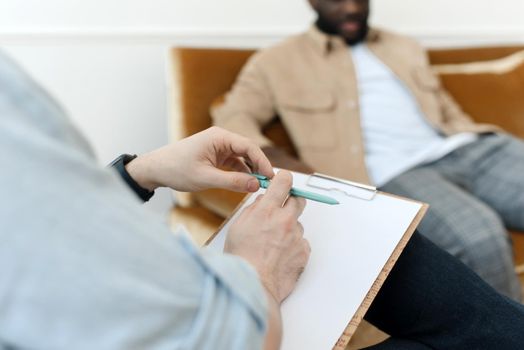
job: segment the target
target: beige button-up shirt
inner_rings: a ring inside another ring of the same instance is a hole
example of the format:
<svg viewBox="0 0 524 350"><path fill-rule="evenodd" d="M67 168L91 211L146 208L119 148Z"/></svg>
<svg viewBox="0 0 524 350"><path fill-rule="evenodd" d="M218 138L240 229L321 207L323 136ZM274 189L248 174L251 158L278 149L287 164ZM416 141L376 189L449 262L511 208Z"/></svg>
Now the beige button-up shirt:
<svg viewBox="0 0 524 350"><path fill-rule="evenodd" d="M232 89L227 95L224 103L213 107L211 113L215 124L253 139L261 146L271 146L271 141L264 137L261 131L276 115L280 117L294 144L301 159L320 172L369 184L365 161L365 152L360 121L359 94L355 69L348 47L341 37L326 35L313 26L308 32L292 37L277 45L259 52L252 57L243 69ZM476 124L465 114L442 87L438 78L431 70L425 50L416 42L403 36L372 28L368 36L367 46L379 59L383 61L412 92L429 124L444 135L450 135L461 132L487 132L497 130L495 126Z"/></svg>

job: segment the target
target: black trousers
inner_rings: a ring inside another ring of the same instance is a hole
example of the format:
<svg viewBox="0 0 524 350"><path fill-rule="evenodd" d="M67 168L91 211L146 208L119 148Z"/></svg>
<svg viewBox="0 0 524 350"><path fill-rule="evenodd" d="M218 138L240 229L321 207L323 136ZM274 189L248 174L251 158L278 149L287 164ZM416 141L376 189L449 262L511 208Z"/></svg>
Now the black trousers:
<svg viewBox="0 0 524 350"><path fill-rule="evenodd" d="M367 348L372 350L400 349L524 349L524 306L513 301L499 294L462 263L419 234L415 233L367 313L365 319L383 331L391 335L390 339L380 344Z"/></svg>

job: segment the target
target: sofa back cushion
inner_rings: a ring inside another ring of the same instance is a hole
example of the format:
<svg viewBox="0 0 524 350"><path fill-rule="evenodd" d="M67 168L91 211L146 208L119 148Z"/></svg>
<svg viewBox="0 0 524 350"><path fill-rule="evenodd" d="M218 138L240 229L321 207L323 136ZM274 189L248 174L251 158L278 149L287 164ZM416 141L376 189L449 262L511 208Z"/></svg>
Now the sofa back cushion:
<svg viewBox="0 0 524 350"><path fill-rule="evenodd" d="M483 49L478 60L470 55L470 61L466 62L464 50L458 50L454 52L447 51L451 56L455 55L459 63L454 63L448 60L445 64L434 64L433 69L439 75L444 87L452 95L462 108L478 122L495 124L519 137L524 138L524 46L519 49L515 48L492 48L491 50ZM442 52L437 51L432 54L443 62Z"/></svg>

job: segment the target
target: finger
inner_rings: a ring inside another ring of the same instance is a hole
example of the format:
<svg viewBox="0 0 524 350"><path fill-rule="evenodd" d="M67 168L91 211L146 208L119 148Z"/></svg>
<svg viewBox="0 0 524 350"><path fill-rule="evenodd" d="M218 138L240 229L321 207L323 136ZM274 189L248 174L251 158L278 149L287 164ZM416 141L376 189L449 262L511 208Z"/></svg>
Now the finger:
<svg viewBox="0 0 524 350"><path fill-rule="evenodd" d="M236 192L256 192L260 188L258 180L254 177L246 173L230 171L226 171L214 168L209 173L206 177L206 184L208 188L219 188L228 190Z"/></svg>
<svg viewBox="0 0 524 350"><path fill-rule="evenodd" d="M308 253L308 258L311 251L311 247L309 241L307 239L303 239L304 244L306 252Z"/></svg>
<svg viewBox="0 0 524 350"><path fill-rule="evenodd" d="M270 185L266 192L264 198L260 201L263 203L270 206L276 206L281 207L286 200L289 194L292 184L293 179L291 173L288 171L280 171L272 180Z"/></svg>
<svg viewBox="0 0 524 350"><path fill-rule="evenodd" d="M286 204L291 195L288 193L288 194L284 200L284 201L281 205L282 209Z"/></svg>
<svg viewBox="0 0 524 350"><path fill-rule="evenodd" d="M296 276L297 276L296 279L298 281L302 275L305 270L305 267L301 267L297 269Z"/></svg>
<svg viewBox="0 0 524 350"><path fill-rule="evenodd" d="M305 232L304 227L302 224L303 223L297 222L297 231L300 237L303 238Z"/></svg>
<svg viewBox="0 0 524 350"><path fill-rule="evenodd" d="M265 195L261 194L257 196L254 202L255 203L260 203L260 202L264 196Z"/></svg>
<svg viewBox="0 0 524 350"><path fill-rule="evenodd" d="M302 245L304 254L303 255L303 264L301 264L297 270L297 280L300 278L304 271L308 263L310 256L311 252L311 248L309 243L306 239L302 239Z"/></svg>
<svg viewBox="0 0 524 350"><path fill-rule="evenodd" d="M230 169L235 171L247 173L251 173L252 172L248 165L245 162L242 157L230 157L224 162L224 166L225 166Z"/></svg>
<svg viewBox="0 0 524 350"><path fill-rule="evenodd" d="M303 259L304 257L303 263L304 267L307 266L308 263L311 255L311 248L310 244L308 240L303 238L302 240L303 254L304 252Z"/></svg>
<svg viewBox="0 0 524 350"><path fill-rule="evenodd" d="M287 201L284 207L287 210L291 211L293 216L297 219L302 215L307 203L305 199L304 198L291 196Z"/></svg>
<svg viewBox="0 0 524 350"><path fill-rule="evenodd" d="M260 195L257 195L254 201L249 205L245 208L245 212L249 211L250 212L257 209L255 209L259 204L263 196L263 194L258 194Z"/></svg>
<svg viewBox="0 0 524 350"><path fill-rule="evenodd" d="M261 149L253 142L246 138L236 134L228 132L227 133L223 140L228 143L228 147L232 155L240 156L244 156L252 167L253 171L271 178L275 175L274 174L271 164Z"/></svg>

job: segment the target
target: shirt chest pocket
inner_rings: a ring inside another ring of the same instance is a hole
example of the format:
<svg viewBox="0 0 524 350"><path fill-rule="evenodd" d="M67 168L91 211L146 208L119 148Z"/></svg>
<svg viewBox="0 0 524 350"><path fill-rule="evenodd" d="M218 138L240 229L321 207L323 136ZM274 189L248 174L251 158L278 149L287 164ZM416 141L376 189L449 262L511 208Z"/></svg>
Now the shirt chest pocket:
<svg viewBox="0 0 524 350"><path fill-rule="evenodd" d="M294 143L299 149L322 150L327 150L335 148L338 144L337 123L337 102L334 95L328 92L310 91L302 91L289 94L282 98L279 104L279 114L288 132Z"/></svg>

